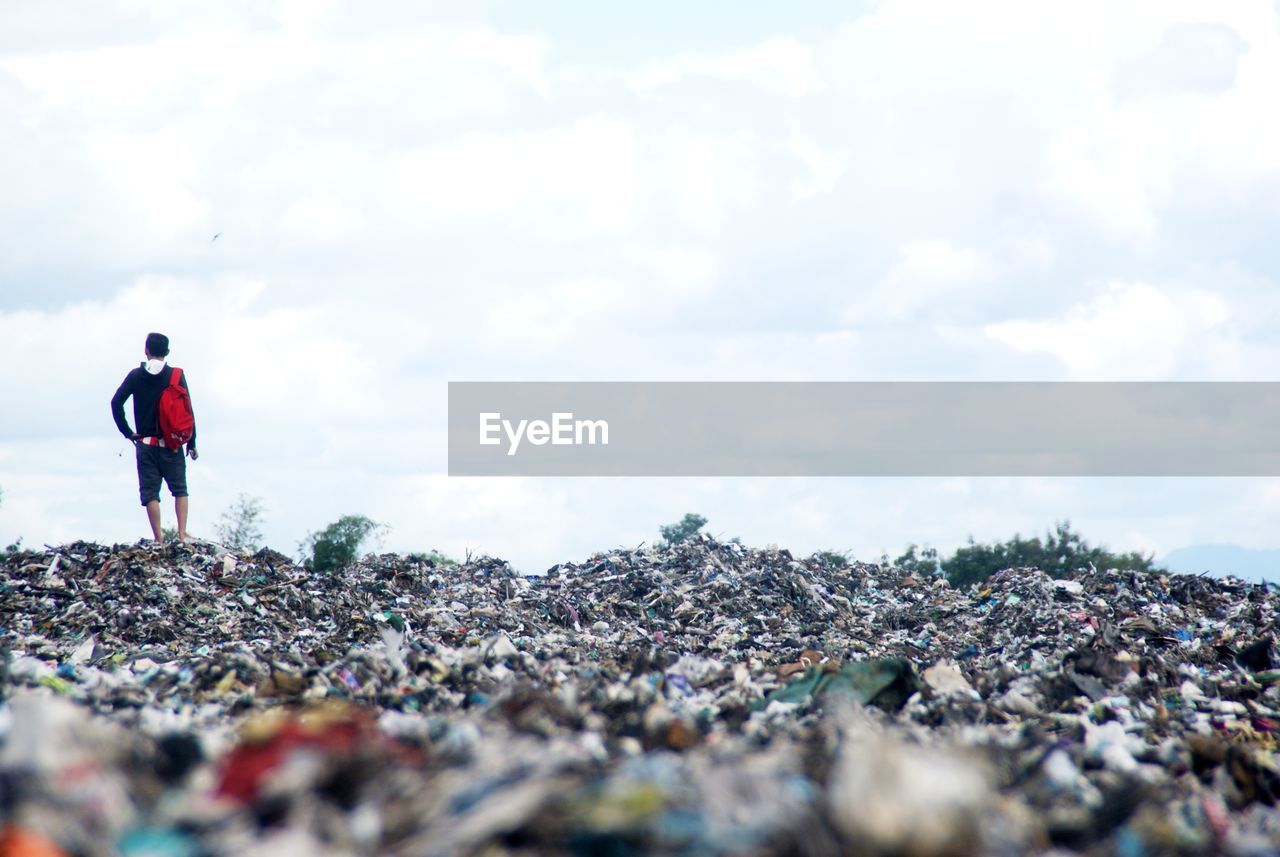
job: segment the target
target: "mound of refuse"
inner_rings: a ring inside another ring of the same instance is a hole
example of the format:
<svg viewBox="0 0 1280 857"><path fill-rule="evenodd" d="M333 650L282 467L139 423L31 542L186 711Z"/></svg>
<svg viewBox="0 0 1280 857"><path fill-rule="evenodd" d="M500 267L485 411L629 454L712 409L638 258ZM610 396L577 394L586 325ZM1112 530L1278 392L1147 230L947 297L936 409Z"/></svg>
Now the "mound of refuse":
<svg viewBox="0 0 1280 857"><path fill-rule="evenodd" d="M1277 592L1241 580L1095 570L1058 580L1032 569L1008 570L964 591L897 569L696 538L679 544L603 553L527 578L491 556L454 564L422 556L370 555L335 573L315 573L270 550L238 555L208 542L103 546L84 542L8 555L0 574L0 854L60 855L565 854L765 855L1275 854L1280 851L1280 769L1274 756L1280 725L1280 663L1276 663Z"/></svg>

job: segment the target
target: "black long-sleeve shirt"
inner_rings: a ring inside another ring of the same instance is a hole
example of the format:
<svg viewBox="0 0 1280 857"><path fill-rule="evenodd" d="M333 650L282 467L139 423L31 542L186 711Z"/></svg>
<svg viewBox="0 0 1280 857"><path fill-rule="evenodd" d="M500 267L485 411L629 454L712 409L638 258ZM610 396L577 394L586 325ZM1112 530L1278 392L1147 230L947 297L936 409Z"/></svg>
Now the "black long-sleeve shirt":
<svg viewBox="0 0 1280 857"><path fill-rule="evenodd" d="M111 400L113 418L120 432L127 438L134 436L124 413L124 403L132 395L136 433L139 437L159 437L158 412L159 399L165 387L169 385L174 367L166 365L156 376L148 373L143 364L129 372ZM196 443L195 426L186 448L194 450ZM184 370L178 383L189 391L187 374Z"/></svg>

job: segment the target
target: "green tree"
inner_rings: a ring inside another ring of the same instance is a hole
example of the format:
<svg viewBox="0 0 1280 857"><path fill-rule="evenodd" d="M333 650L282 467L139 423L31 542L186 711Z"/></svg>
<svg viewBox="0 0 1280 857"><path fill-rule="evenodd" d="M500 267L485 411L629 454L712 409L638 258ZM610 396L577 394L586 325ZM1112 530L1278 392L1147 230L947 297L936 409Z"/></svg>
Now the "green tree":
<svg viewBox="0 0 1280 857"><path fill-rule="evenodd" d="M814 553L810 558L811 561L824 566L835 569L844 568L850 566L850 557L848 552L840 552L832 550L822 550Z"/></svg>
<svg viewBox="0 0 1280 857"><path fill-rule="evenodd" d="M680 521L672 524L660 526L660 533L662 540L671 545L683 542L694 536L707 522L707 518L695 513L686 513Z"/></svg>
<svg viewBox="0 0 1280 857"><path fill-rule="evenodd" d="M459 561L446 555L440 551L434 549L424 552L414 552L409 554L408 558L415 561L430 563L435 566L448 567L457 566Z"/></svg>
<svg viewBox="0 0 1280 857"><path fill-rule="evenodd" d="M912 573L928 577L936 576L941 573L938 551L934 548L926 546L922 548L913 542L907 547L905 551L888 564L895 568L903 569ZM887 560L887 556L882 558Z"/></svg>
<svg viewBox="0 0 1280 857"><path fill-rule="evenodd" d="M1089 545L1080 534L1071 530L1069 521L1061 521L1042 540L1038 537L1026 539L1017 534L1006 542L994 544L978 544L970 537L967 545L958 549L953 556L942 562L941 566L952 586L961 587L984 581L991 575L1005 569L1026 567L1037 568L1058 579L1091 567L1099 569L1115 569L1146 572L1153 570L1153 557L1134 552L1114 554L1101 547Z"/></svg>
<svg viewBox="0 0 1280 857"><path fill-rule="evenodd" d="M330 571L339 569L354 561L363 542L371 536L384 529L384 525L361 515L345 515L318 533L310 533L300 546L300 552L307 558L303 561L309 569L316 571Z"/></svg>
<svg viewBox="0 0 1280 857"><path fill-rule="evenodd" d="M239 551L256 551L261 545L263 536L261 531L262 503L260 498L241 493L233 506L223 512L219 523L215 528L220 542L229 549Z"/></svg>

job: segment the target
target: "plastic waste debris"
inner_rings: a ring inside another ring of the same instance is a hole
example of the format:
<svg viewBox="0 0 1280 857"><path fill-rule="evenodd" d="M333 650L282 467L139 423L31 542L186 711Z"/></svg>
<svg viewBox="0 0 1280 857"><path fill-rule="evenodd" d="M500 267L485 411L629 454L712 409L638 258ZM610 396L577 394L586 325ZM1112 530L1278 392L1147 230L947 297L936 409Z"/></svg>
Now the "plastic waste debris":
<svg viewBox="0 0 1280 857"><path fill-rule="evenodd" d="M857 662L838 667L833 664L807 668L803 675L764 699L764 703L807 703L833 697L855 700L862 704L877 704L893 710L899 708L916 689L918 683L911 663L902 657L868 662Z"/></svg>
<svg viewBox="0 0 1280 857"><path fill-rule="evenodd" d="M12 843L37 855L404 854L548 853L609 854L1259 854L1280 852L1280 662L1274 652L1280 592L1239 580L1090 569L1057 581L1034 569L1009 569L968 590L892 567L827 561L697 537L681 544L607 551L527 577L491 556L450 565L425 556L370 555L332 573L314 574L273 550L234 555L211 543L104 545L81 542L9 555L0 568L0 824Z"/></svg>

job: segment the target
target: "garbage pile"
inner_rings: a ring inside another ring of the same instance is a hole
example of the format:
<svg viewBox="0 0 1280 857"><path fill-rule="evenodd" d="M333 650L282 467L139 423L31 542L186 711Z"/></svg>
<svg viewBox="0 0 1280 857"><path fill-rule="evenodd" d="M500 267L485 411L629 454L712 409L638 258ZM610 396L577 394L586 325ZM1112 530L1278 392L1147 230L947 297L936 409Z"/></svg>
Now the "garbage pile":
<svg viewBox="0 0 1280 857"><path fill-rule="evenodd" d="M314 574L280 553L233 554L212 543L66 546L9 555L0 576L0 855L502 855L762 855L1274 854L1280 851L1278 594L1267 586L1229 579L1097 570L1058 581L1032 569L1009 570L964 591L899 569L723 543L701 536L680 544L603 553L526 578L490 556L447 565L423 556L371 555L338 572Z"/></svg>

